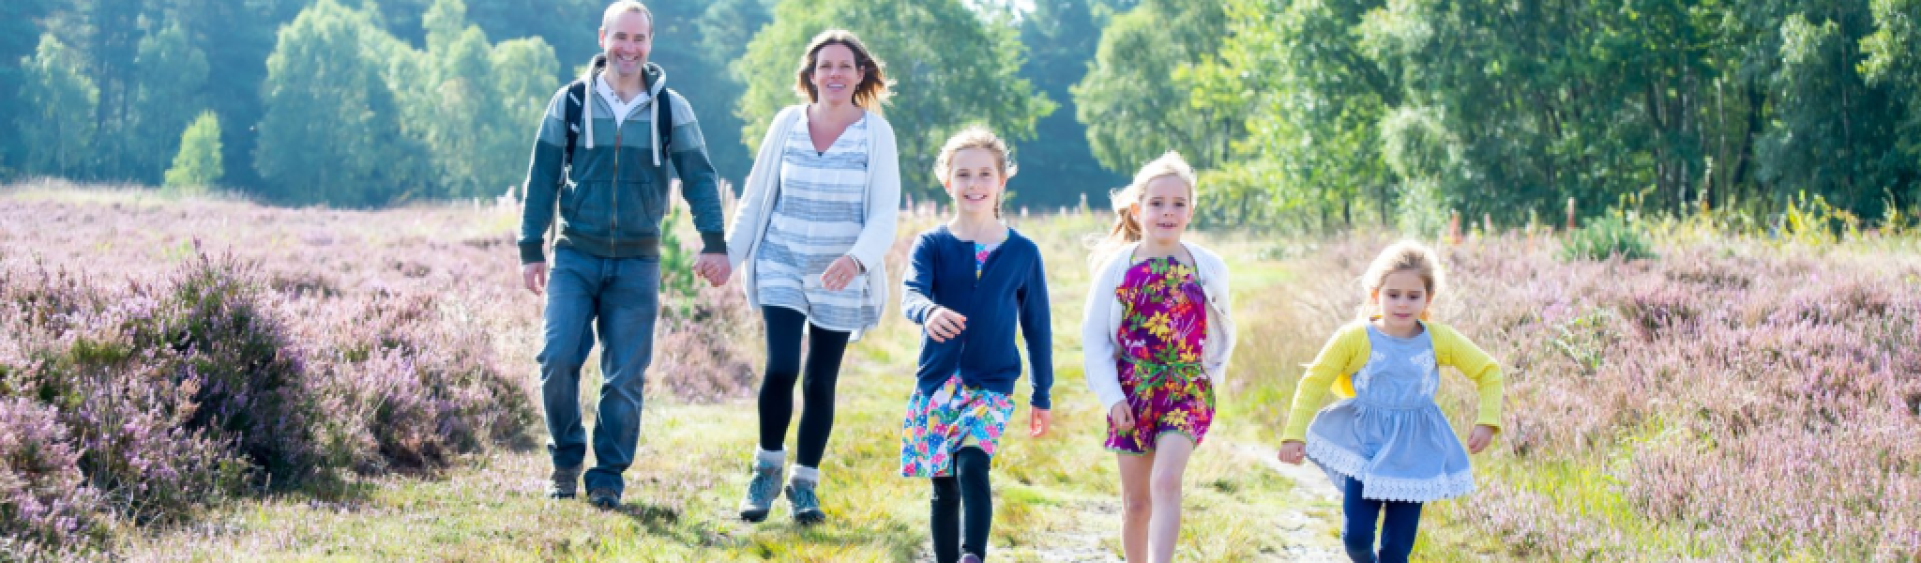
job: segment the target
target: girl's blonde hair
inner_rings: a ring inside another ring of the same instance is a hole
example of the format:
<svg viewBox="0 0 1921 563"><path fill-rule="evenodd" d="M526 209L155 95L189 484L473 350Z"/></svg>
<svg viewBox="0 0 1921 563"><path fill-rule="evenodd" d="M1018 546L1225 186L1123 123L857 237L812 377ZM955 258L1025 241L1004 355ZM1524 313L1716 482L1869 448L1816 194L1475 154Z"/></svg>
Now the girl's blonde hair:
<svg viewBox="0 0 1921 563"><path fill-rule="evenodd" d="M934 165L934 174L944 185L950 180L952 159L961 151L968 149L982 149L991 152L1003 182L1017 174L1017 166L1009 162L1009 148L1006 142L984 126L972 125L965 128L948 139L940 151ZM994 212L996 219L1001 216L1002 197L1005 189L995 197Z"/></svg>
<svg viewBox="0 0 1921 563"><path fill-rule="evenodd" d="M1110 194L1111 206L1116 215L1115 221L1108 234L1093 245L1095 250L1090 256L1090 261L1097 264L1126 244L1141 240L1144 230L1129 208L1144 202L1146 185L1163 176L1176 176L1188 185L1189 206L1194 204L1198 193L1197 177L1193 168L1176 151L1170 150L1143 166L1134 176L1130 184Z"/></svg>
<svg viewBox="0 0 1921 563"><path fill-rule="evenodd" d="M1430 302L1442 287L1443 275L1438 255L1429 247L1411 240L1403 240L1387 247L1373 260L1365 274L1359 280L1367 299L1360 308L1360 317L1364 322L1379 314L1378 293L1385 282L1386 277L1396 272L1413 271L1421 280ZM1431 307L1422 310L1420 319L1424 321L1430 320Z"/></svg>

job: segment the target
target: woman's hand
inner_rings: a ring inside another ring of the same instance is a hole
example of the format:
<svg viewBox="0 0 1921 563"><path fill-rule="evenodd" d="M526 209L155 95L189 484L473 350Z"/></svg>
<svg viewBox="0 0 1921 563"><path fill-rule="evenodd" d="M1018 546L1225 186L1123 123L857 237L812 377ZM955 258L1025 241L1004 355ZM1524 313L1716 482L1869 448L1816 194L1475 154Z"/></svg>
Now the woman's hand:
<svg viewBox="0 0 1921 563"><path fill-rule="evenodd" d="M842 256L833 261L821 276L822 286L829 291L840 291L846 288L856 276L860 275L860 267L858 262L849 256Z"/></svg>
<svg viewBox="0 0 1921 563"><path fill-rule="evenodd" d="M1290 440L1283 443L1279 450L1277 457L1282 462L1295 465L1300 465L1304 460L1304 443L1296 440Z"/></svg>
<svg viewBox="0 0 1921 563"><path fill-rule="evenodd" d="M1479 454L1489 446L1494 436L1499 431L1495 428L1487 425L1477 425L1471 433L1467 445L1468 449L1471 454Z"/></svg>
<svg viewBox="0 0 1921 563"><path fill-rule="evenodd" d="M924 329L935 342L942 342L956 337L965 329L966 317L944 307L937 307L934 312L927 316L924 325Z"/></svg>
<svg viewBox="0 0 1921 563"><path fill-rule="evenodd" d="M1110 409L1109 418L1110 422L1115 430L1122 432L1132 431L1136 423L1134 416L1127 403L1124 401L1117 404Z"/></svg>
<svg viewBox="0 0 1921 563"><path fill-rule="evenodd" d="M1051 424L1051 414L1048 409L1030 409L1030 437L1038 438L1046 434Z"/></svg>

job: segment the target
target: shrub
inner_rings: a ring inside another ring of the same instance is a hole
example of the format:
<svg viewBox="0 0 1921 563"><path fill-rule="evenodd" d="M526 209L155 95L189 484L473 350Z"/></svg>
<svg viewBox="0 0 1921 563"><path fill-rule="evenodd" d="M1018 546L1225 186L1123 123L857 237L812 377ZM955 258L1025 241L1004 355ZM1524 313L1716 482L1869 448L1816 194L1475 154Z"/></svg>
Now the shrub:
<svg viewBox="0 0 1921 563"><path fill-rule="evenodd" d="M1571 233L1563 240L1559 256L1564 260L1603 260L1618 256L1628 260L1654 258L1655 256L1647 237L1637 226L1619 213L1611 213L1605 217Z"/></svg>

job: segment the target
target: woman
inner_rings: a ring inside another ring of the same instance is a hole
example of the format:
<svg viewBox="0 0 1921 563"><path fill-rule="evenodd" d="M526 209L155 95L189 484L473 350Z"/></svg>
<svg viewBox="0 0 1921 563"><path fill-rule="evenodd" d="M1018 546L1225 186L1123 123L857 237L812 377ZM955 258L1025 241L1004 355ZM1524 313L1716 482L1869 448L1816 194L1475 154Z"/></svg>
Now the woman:
<svg viewBox="0 0 1921 563"><path fill-rule="evenodd" d="M784 490L797 523L812 524L824 519L817 493L821 477L818 467L832 427L836 378L847 342L878 323L886 298L886 269L882 260L894 240L899 199L898 156L892 127L875 111L888 95L883 66L850 31L830 29L814 37L801 59L795 91L808 101L779 111L763 140L727 238L731 265L745 268L742 279L749 305L762 311L766 327L767 363L759 398L760 436L751 479L741 506L741 518L752 523L764 520L781 490L786 456L783 443L792 415L794 385L801 375L803 403L794 471ZM803 326L809 336L805 367L800 360Z"/></svg>

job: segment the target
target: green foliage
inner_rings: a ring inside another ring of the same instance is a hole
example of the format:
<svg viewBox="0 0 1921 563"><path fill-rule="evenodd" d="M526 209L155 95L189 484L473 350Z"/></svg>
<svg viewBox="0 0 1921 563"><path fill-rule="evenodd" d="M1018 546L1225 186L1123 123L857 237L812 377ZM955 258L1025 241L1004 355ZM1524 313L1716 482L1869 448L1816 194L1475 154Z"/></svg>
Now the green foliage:
<svg viewBox="0 0 1921 563"><path fill-rule="evenodd" d="M1614 212L1606 215L1601 219L1568 234L1562 241L1559 257L1566 261L1585 260L1604 260L1616 257L1630 260L1655 258L1647 235L1628 213Z"/></svg>
<svg viewBox="0 0 1921 563"><path fill-rule="evenodd" d="M1196 66L1213 57L1228 29L1227 14L1217 2L1193 0L1147 0L1130 10L1114 17L1103 31L1097 52L1087 75L1071 89L1079 120L1085 124L1093 154L1104 167L1130 175L1136 168L1168 150L1177 150L1197 168L1210 168L1227 157L1232 142L1244 132L1245 103L1237 96L1224 99L1196 98L1192 84Z"/></svg>
<svg viewBox="0 0 1921 563"><path fill-rule="evenodd" d="M101 94L92 79L81 71L85 61L51 34L43 34L32 58L22 61L28 79L19 96L24 109L19 115L15 124L22 139L29 139L26 150L26 169L41 173L82 177L93 153L91 149L95 130L93 115Z"/></svg>
<svg viewBox="0 0 1921 563"><path fill-rule="evenodd" d="M1032 139L1036 120L1054 110L1055 105L1017 74L1025 56L1016 31L1001 13L976 14L957 0L873 3L862 0L784 0L776 6L773 23L762 29L733 68L748 86L738 105L738 114L746 124L742 138L751 147L757 147L773 116L783 107L803 101L794 95L795 71L809 40L822 30L838 27L854 31L874 55L886 64L884 70L897 95L882 110L896 133L902 169L903 193L936 198L941 192L931 170L940 145L953 133L969 123L982 123L1007 138Z"/></svg>
<svg viewBox="0 0 1921 563"><path fill-rule="evenodd" d="M165 173L165 185L172 190L186 192L204 192L219 182L224 173L222 162L219 121L217 116L211 112L203 112L186 130L181 137L180 148L171 168Z"/></svg>
<svg viewBox="0 0 1921 563"><path fill-rule="evenodd" d="M186 128L205 108L201 93L208 84L209 68L206 56L190 42L186 31L177 24L149 34L140 41L135 61L137 68L137 90L133 101L137 110L128 117L130 137L127 142L126 175L148 182L162 179L161 175L168 165L168 156L179 152L181 139L175 133Z"/></svg>
<svg viewBox="0 0 1921 563"><path fill-rule="evenodd" d="M263 92L267 110L258 127L260 138L254 164L271 188L261 191L271 200L291 204L327 203L346 206L378 206L400 200L404 190L418 178L422 147L401 135L400 117L395 98L380 75L388 55L399 49L368 14L343 7L332 0L320 0L280 31L278 46L267 60L268 76Z"/></svg>
<svg viewBox="0 0 1921 563"><path fill-rule="evenodd" d="M1014 210L1031 204L1050 209L1076 204L1084 194L1092 202L1103 202L1109 189L1126 184L1128 176L1103 168L1087 143L1087 127L1077 120L1077 106L1069 88L1087 74L1089 53L1096 52L1101 34L1097 13L1109 8L1102 0L1058 0L1038 2L1021 20L1020 37L1032 55L1029 64L1023 66L1020 75L1033 83L1036 89L1062 105L1036 123L1037 141L1014 147L1020 172L1009 188L1021 191L1023 201L1007 209Z"/></svg>

